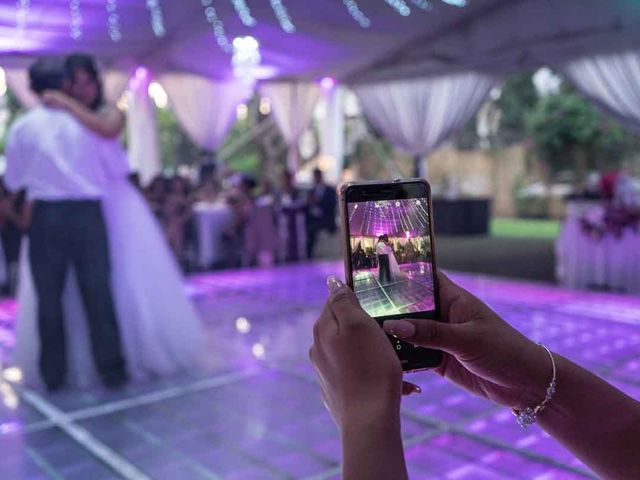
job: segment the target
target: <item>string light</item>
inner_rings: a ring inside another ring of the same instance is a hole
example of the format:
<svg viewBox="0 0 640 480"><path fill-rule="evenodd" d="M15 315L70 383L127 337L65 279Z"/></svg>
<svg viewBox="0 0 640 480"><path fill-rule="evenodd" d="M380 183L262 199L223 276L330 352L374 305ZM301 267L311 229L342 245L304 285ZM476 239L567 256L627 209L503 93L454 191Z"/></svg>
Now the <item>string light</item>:
<svg viewBox="0 0 640 480"><path fill-rule="evenodd" d="M423 10L427 10L431 9L431 4L426 0L411 0L414 5L419 8Z"/></svg>
<svg viewBox="0 0 640 480"><path fill-rule="evenodd" d="M459 7L461 8L466 6L467 4L467 0L442 0L442 2L453 6Z"/></svg>
<svg viewBox="0 0 640 480"><path fill-rule="evenodd" d="M80 0L70 0L69 3L70 17L71 17L69 26L71 39L78 40L83 37L82 26L82 17L80 9Z"/></svg>
<svg viewBox="0 0 640 480"><path fill-rule="evenodd" d="M386 0L384 1L397 11L400 15L404 16L408 16L411 14L411 10L407 4L404 0Z"/></svg>
<svg viewBox="0 0 640 480"><path fill-rule="evenodd" d="M371 25L371 21L362 11L355 0L343 0L344 5L346 6L348 11L354 20L363 28L369 28Z"/></svg>
<svg viewBox="0 0 640 480"><path fill-rule="evenodd" d="M243 37L238 37L233 40L233 52L232 64L235 76L239 78L248 85L253 85L255 82L255 76L256 70L260 63L261 57L259 50L259 43L254 37L248 36Z"/></svg>
<svg viewBox="0 0 640 480"><path fill-rule="evenodd" d="M288 12L282 1L283 0L270 0L270 3L277 19L280 24L281 28L287 33L294 33L296 29Z"/></svg>
<svg viewBox="0 0 640 480"><path fill-rule="evenodd" d="M122 35L120 27L120 19L119 15L118 10L117 0L106 0L106 9L108 14L107 27L109 36L113 42L118 42L122 39Z"/></svg>
<svg viewBox="0 0 640 480"><path fill-rule="evenodd" d="M243 25L251 27L255 26L257 23L256 19L251 15L251 11L247 5L245 0L232 0L232 3Z"/></svg>
<svg viewBox="0 0 640 480"><path fill-rule="evenodd" d="M204 8L204 13L208 23L211 25L218 45L223 51L230 54L233 53L233 47L225 32L224 25L218 16L214 7L212 6L213 0L201 0L201 3Z"/></svg>
<svg viewBox="0 0 640 480"><path fill-rule="evenodd" d="M162 11L160 4L160 0L146 0L146 6L150 14L151 23L152 29L156 37L162 37L166 35L166 31L164 23L164 19Z"/></svg>
<svg viewBox="0 0 640 480"><path fill-rule="evenodd" d="M18 31L19 35L23 35L24 33L31 4L31 0L16 0L16 28Z"/></svg>

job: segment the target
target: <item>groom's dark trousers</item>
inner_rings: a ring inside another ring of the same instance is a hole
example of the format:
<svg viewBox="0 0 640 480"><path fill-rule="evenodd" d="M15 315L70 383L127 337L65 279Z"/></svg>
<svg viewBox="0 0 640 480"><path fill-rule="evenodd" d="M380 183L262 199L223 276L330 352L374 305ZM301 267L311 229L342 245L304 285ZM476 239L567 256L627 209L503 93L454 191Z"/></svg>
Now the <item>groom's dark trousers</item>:
<svg viewBox="0 0 640 480"><path fill-rule="evenodd" d="M107 236L100 202L91 200L75 201L37 201L34 205L32 222L29 233L30 241L29 254L37 301L40 348L39 366L44 382L50 390L62 386L66 379L67 362L62 296L70 266L75 270L86 315L95 365L105 385L117 386L126 380L125 363L121 350L119 330L112 297L110 279L110 262Z"/></svg>
<svg viewBox="0 0 640 480"><path fill-rule="evenodd" d="M383 284L387 284L391 282L390 267L389 255L385 254L378 255L379 271L379 281L383 283Z"/></svg>

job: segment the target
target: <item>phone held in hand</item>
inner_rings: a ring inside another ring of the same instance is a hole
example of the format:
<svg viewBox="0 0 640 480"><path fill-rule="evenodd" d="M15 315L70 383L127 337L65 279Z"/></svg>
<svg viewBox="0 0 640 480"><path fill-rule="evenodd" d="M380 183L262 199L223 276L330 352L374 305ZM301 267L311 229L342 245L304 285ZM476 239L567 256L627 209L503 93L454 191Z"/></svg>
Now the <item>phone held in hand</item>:
<svg viewBox="0 0 640 480"><path fill-rule="evenodd" d="M382 325L385 320L411 318L440 320L440 312L437 287L430 185L423 179L409 179L384 182L357 182L344 184L341 189L341 214L345 245L345 274L347 283L354 291L365 311ZM418 347L390 336L390 340L400 359L404 371L414 371L437 367L442 362L442 351Z"/></svg>

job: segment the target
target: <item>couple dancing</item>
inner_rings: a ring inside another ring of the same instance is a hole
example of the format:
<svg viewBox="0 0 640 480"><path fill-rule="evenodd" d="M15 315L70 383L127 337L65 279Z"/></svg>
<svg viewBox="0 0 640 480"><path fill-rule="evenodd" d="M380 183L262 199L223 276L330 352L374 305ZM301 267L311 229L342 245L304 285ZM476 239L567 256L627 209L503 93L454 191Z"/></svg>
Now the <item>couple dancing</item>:
<svg viewBox="0 0 640 480"><path fill-rule="evenodd" d="M194 366L200 359L203 335L198 315L184 292L181 274L160 229L143 198L127 179L129 169L126 155L117 138L126 121L120 111L104 104L101 81L92 57L73 55L64 60L50 58L38 60L29 70L31 89L42 99L42 105L31 110L14 123L8 135L6 182L11 190L25 189L33 206L28 246L22 251L14 361L22 370L25 384L34 387L44 386L51 391L70 385L88 388L100 379L106 387L120 387L130 378L139 379L171 374Z"/></svg>
<svg viewBox="0 0 640 480"><path fill-rule="evenodd" d="M395 256L391 243L387 234L383 234L378 237L378 241L376 245L376 253L378 260L379 273L378 278L381 284L389 284L398 280L403 276Z"/></svg>

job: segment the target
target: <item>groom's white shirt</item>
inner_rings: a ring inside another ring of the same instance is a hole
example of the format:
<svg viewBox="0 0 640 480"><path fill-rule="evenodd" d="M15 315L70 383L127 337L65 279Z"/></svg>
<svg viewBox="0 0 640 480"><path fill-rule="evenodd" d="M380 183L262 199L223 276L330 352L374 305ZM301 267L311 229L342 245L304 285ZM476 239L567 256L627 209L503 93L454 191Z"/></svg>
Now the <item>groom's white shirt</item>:
<svg viewBox="0 0 640 480"><path fill-rule="evenodd" d="M71 115L65 111L39 106L29 111L13 124L8 134L6 148L7 167L5 174L5 182L10 191L26 188L30 199L50 201L100 199L107 193L107 186L112 180L126 176L129 171L127 159L120 148L114 148L116 140L108 140L98 136L83 126Z"/></svg>

